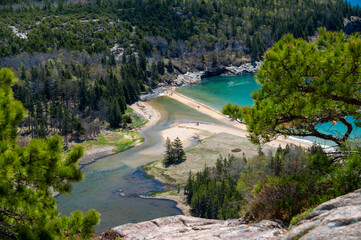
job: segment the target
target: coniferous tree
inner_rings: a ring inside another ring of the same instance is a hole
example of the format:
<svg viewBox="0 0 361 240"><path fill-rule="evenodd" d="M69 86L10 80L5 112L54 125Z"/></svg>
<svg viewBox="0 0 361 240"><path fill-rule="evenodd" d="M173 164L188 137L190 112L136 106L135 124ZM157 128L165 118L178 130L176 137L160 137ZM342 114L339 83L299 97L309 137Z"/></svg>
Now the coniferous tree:
<svg viewBox="0 0 361 240"><path fill-rule="evenodd" d="M160 79L158 72L157 65L154 61L151 66L151 84L152 86L156 86L158 83Z"/></svg>
<svg viewBox="0 0 361 240"><path fill-rule="evenodd" d="M165 166L167 166L171 164L172 164L174 157L174 152L172 147L171 140L167 137L165 144L165 152L163 162Z"/></svg>
<svg viewBox="0 0 361 240"><path fill-rule="evenodd" d="M174 161L176 163L180 163L186 160L186 157L185 152L183 148L181 140L178 137L173 141L172 146L174 153L175 156L173 157L175 158Z"/></svg>
<svg viewBox="0 0 361 240"><path fill-rule="evenodd" d="M347 116L352 116L356 121L356 125L361 119L361 114L359 110L361 103L360 91L361 87L358 80L361 76L359 69L361 58L361 40L356 36L348 36L342 32L327 32L325 28L320 28L318 40L314 42L307 42L302 39L296 39L290 34L285 36L265 54L265 60L257 75L261 88L251 95L255 102L252 106L241 107L241 111L250 133L250 139L254 142L268 142L279 135L304 136L314 136L335 142L338 146L344 146L354 130L354 125ZM317 128L319 123L333 122L341 124L347 129L344 133L337 135L330 133L324 133Z"/></svg>
<svg viewBox="0 0 361 240"><path fill-rule="evenodd" d="M115 66L116 65L116 61L115 56L114 54L111 54L109 58L109 65L111 66Z"/></svg>
<svg viewBox="0 0 361 240"><path fill-rule="evenodd" d="M139 54L138 63L139 61L139 67L144 71L146 71L147 64L146 57L143 51L140 51Z"/></svg>
<svg viewBox="0 0 361 240"><path fill-rule="evenodd" d="M171 58L168 62L167 67L166 65L167 70L169 73L173 73L174 71L174 69L173 64Z"/></svg>
<svg viewBox="0 0 361 240"><path fill-rule="evenodd" d="M79 104L78 109L81 111L85 110L86 106L90 105L89 104L89 94L87 89L87 85L85 77L84 77L78 82L79 94Z"/></svg>
<svg viewBox="0 0 361 240"><path fill-rule="evenodd" d="M2 148L0 152L0 187L1 191L0 206L0 239L64 239L77 237L82 238L89 238L93 232L92 227L99 222L99 214L93 209L84 215L79 211L73 212L71 217L60 217L50 189L63 193L71 192L71 183L82 180L82 173L77 167L77 163L83 152L82 147L75 147L63 160L61 139L57 136L46 139L34 139L25 147L19 147L16 141L17 135L17 125L22 121L26 114L22 104L14 100L11 87L15 81L13 73L8 69L0 69L0 116L4 116L1 121L0 128L0 144Z"/></svg>
<svg viewBox="0 0 361 240"><path fill-rule="evenodd" d="M157 64L158 73L161 75L164 75L165 71L164 72L165 65L163 60L159 60Z"/></svg>
<svg viewBox="0 0 361 240"><path fill-rule="evenodd" d="M109 103L108 112L108 120L111 128L119 128L122 121L122 115L117 101L113 98L112 99Z"/></svg>
<svg viewBox="0 0 361 240"><path fill-rule="evenodd" d="M168 166L172 164L178 164L186 160L186 155L184 150L182 144L181 140L177 137L172 143L168 137L166 140L165 147L165 149L166 147L164 156L163 163L166 166Z"/></svg>
<svg viewBox="0 0 361 240"><path fill-rule="evenodd" d="M25 80L26 78L26 72L24 63L22 61L21 66L21 77L20 75L21 80Z"/></svg>

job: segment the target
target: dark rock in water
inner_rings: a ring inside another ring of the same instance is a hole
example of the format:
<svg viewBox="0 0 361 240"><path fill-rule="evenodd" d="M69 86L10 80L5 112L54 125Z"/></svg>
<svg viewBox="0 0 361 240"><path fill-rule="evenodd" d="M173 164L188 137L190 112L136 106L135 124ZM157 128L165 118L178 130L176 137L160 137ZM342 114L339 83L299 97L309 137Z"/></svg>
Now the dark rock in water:
<svg viewBox="0 0 361 240"><path fill-rule="evenodd" d="M345 19L344 20L344 26L343 31L347 34L351 34L357 32L361 32L361 18L357 17L351 16L351 20Z"/></svg>
<svg viewBox="0 0 361 240"><path fill-rule="evenodd" d="M113 229L118 232L119 235L123 237L122 239L130 239L134 240L139 239L181 239L185 240L192 239L202 239L207 240L218 239L235 239L239 240L266 239L275 239L281 234L285 232L285 230L280 224L275 221L271 221L265 220L253 225L247 225L238 220L222 220L206 219L187 216L179 215L177 216L165 217L156 219L151 221L147 221L134 224L130 224L122 225Z"/></svg>
<svg viewBox="0 0 361 240"><path fill-rule="evenodd" d="M315 240L328 239L341 239L339 240L361 239L361 189L360 189L352 193L333 199L318 206L312 212L306 216L306 219L300 222L291 230L282 238L286 240L297 239L310 239Z"/></svg>

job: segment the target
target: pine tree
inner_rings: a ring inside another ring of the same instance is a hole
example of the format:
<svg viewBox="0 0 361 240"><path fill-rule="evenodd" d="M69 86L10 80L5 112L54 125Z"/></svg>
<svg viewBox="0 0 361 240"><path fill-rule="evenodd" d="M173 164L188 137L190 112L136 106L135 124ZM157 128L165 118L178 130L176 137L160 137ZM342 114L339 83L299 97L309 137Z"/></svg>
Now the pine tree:
<svg viewBox="0 0 361 240"><path fill-rule="evenodd" d="M165 144L165 149L166 147L163 161L163 163L166 167L167 166L173 163L174 157L174 152L172 146L171 140L167 137Z"/></svg>
<svg viewBox="0 0 361 240"><path fill-rule="evenodd" d="M173 63L172 62L170 58L168 62L168 63L166 67L167 67L167 71L170 73L173 73L174 71Z"/></svg>
<svg viewBox="0 0 361 240"><path fill-rule="evenodd" d="M117 101L113 98L112 99L109 103L108 114L108 121L110 125L111 128L119 128L122 121L122 115Z"/></svg>
<svg viewBox="0 0 361 240"><path fill-rule="evenodd" d="M26 78L26 72L24 63L22 61L21 66L21 78L20 76L21 80L25 80Z"/></svg>
<svg viewBox="0 0 361 240"><path fill-rule="evenodd" d="M172 146L174 150L175 156L175 163L180 163L186 160L186 157L185 152L183 148L181 140L177 137L172 144Z"/></svg>
<svg viewBox="0 0 361 240"><path fill-rule="evenodd" d="M156 86L159 82L160 78L158 73L157 64L154 62L153 61L151 68L152 66L151 71L151 84L152 86Z"/></svg>
<svg viewBox="0 0 361 240"><path fill-rule="evenodd" d="M86 108L89 104L89 93L87 89L87 85L85 77L81 77L83 78L78 82L79 96L79 104L78 109L81 111L85 110Z"/></svg>
<svg viewBox="0 0 361 240"><path fill-rule="evenodd" d="M144 71L146 71L146 67L147 63L145 55L143 51L140 51L139 54L138 63L139 61L139 67Z"/></svg>
<svg viewBox="0 0 361 240"><path fill-rule="evenodd" d="M115 66L116 65L116 61L115 56L114 54L111 54L109 58L109 65L111 66Z"/></svg>
<svg viewBox="0 0 361 240"><path fill-rule="evenodd" d="M164 72L165 65L163 60L159 60L157 64L158 73L162 75L164 75L165 71Z"/></svg>
<svg viewBox="0 0 361 240"><path fill-rule="evenodd" d="M0 70L0 116L4 116L0 121L0 171L0 187L1 191L0 206L0 239L55 239L82 238L89 238L93 232L92 227L99 222L99 214L93 209L84 215L79 211L73 212L71 217L60 217L50 189L62 193L71 192L71 183L82 180L82 173L77 167L77 163L83 152L82 147L75 147L63 160L61 138L57 136L46 139L32 139L27 147L19 147L16 141L17 135L17 126L24 118L26 113L22 104L14 99L11 87L15 82L14 74L7 68Z"/></svg>
<svg viewBox="0 0 361 240"><path fill-rule="evenodd" d="M169 165L183 162L186 159L185 152L183 149L182 143L180 139L177 137L172 143L168 137L166 140L165 146L166 148L163 161L163 162L165 166L169 166Z"/></svg>
<svg viewBox="0 0 361 240"><path fill-rule="evenodd" d="M261 88L252 94L254 105L240 108L248 129L251 133L249 138L256 143L262 143L270 141L279 135L294 136L313 136L334 142L339 146L344 146L354 130L354 126L350 119L361 120L360 108L361 102L359 80L361 76L359 69L361 58L361 39L354 35L348 36L341 32L327 32L325 28L320 28L318 40L314 42L308 42L302 39L296 39L291 34L286 35L271 48L267 52L264 57L264 63L256 75ZM316 127L319 123L334 122L340 122L346 130L342 133L336 134L322 132Z"/></svg>

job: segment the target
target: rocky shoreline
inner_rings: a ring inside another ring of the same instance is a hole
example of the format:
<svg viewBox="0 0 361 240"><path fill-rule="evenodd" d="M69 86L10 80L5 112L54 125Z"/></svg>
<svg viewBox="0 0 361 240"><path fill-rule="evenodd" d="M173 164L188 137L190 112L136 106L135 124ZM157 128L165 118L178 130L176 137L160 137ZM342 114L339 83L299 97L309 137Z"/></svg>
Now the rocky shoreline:
<svg viewBox="0 0 361 240"><path fill-rule="evenodd" d="M140 96L140 101L145 101L150 100L163 95L164 91L171 89L173 90L176 87L186 86L188 85L197 84L201 82L203 78L213 77L221 75L230 76L235 76L245 74L250 74L254 73L258 71L262 63L261 61L257 62L251 63L250 62L243 64L239 66L234 66L222 67L204 71L187 72L183 74L179 74L176 79L166 84L164 83L160 83L157 88L153 89L150 93Z"/></svg>

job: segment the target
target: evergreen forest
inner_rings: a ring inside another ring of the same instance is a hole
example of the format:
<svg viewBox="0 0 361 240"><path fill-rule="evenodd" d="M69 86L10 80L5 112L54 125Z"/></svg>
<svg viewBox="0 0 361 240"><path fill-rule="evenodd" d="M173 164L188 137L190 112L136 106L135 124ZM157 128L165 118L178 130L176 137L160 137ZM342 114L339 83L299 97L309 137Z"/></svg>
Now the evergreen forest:
<svg viewBox="0 0 361 240"><path fill-rule="evenodd" d="M186 199L191 208L191 214L198 217L220 219L232 219L242 217L246 222L253 221L260 221L266 219L280 219L287 225L294 224L300 220L299 214L312 209L321 203L355 190L361 187L361 165L359 153L349 153L344 156L337 154L326 154L320 146L314 146L308 150L292 145L284 148L279 147L274 154L260 152L257 156L250 158L237 158L231 155L227 157L219 157L214 167L205 167L202 171L195 174L190 174L185 189ZM355 152L360 149L354 148Z"/></svg>
<svg viewBox="0 0 361 240"><path fill-rule="evenodd" d="M315 34L318 27L323 26L330 30L342 30L344 18L361 15L359 7L354 8L341 0L324 1L314 0L264 1L258 0L236 1L204 1L192 0L188 1L168 0L140 1L122 0L77 2L73 1L9 1L2 2L0 10L0 66L11 68L20 80L14 87L15 97L22 102L30 114L22 125L22 134L38 137L59 134L65 137L66 141L80 138L88 139L100 132L99 128L107 127L114 128L124 127L131 121L129 116L124 116L127 104L134 102L142 92L146 92L155 87L167 84L178 74L191 70L211 70L222 66L235 65L253 60L259 60L266 50L287 33L291 33L296 37L307 39Z"/></svg>
<svg viewBox="0 0 361 240"><path fill-rule="evenodd" d="M361 9L341 0L107 0L2 0L0 6L0 239L89 239L94 233L93 227L99 222L100 214L93 209L84 214L77 210L68 217L59 215L53 193L69 193L72 189L72 183L81 181L83 176L77 164L85 150L79 146L68 149L68 144L96 139L102 129L130 129L135 118L128 106L157 88L169 85L180 74L198 71L214 72L228 66L238 66L244 63L264 61L257 75L261 88L252 94L255 104L251 106L226 105L221 112L236 121L247 123L250 141L259 144L269 142L280 135L293 136L315 136L335 142L337 151L330 153L317 146L306 149L291 145L276 149L273 154L260 151L257 156L238 158L233 156L219 157L215 166L206 166L198 173L190 172L184 191L193 216L216 219L236 218L243 216L245 222L267 219L279 219L290 226L300 220L300 215L323 202L361 187L360 145L350 136L357 126L361 126L360 91L361 42L358 34L348 35L342 32L348 19L361 17ZM170 168L187 161L181 140L177 138L172 142L167 138L163 164ZM343 123L347 129L341 137L319 131L318 123Z"/></svg>

